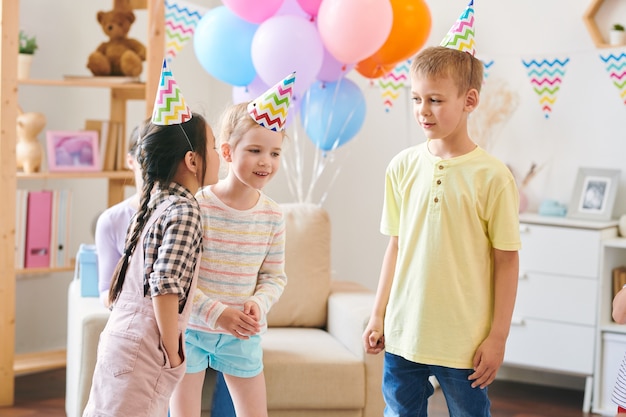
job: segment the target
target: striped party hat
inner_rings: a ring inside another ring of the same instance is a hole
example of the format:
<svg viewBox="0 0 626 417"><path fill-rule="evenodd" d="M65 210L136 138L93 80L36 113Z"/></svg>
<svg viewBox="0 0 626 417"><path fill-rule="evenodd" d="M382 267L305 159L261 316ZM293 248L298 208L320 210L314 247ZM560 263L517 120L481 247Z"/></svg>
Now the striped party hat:
<svg viewBox="0 0 626 417"><path fill-rule="evenodd" d="M295 79L295 72L293 72L253 101L249 103L247 109L252 118L260 125L268 129L275 131L280 131L284 130L287 118L288 109L292 98Z"/></svg>
<svg viewBox="0 0 626 417"><path fill-rule="evenodd" d="M451 28L440 44L442 46L459 50L463 52L467 52L474 56L476 52L475 47L474 32L474 15L473 0L470 1L466 8L459 18Z"/></svg>
<svg viewBox="0 0 626 417"><path fill-rule="evenodd" d="M174 78L167 64L167 60L164 60L163 63L159 85L155 100L152 118L152 123L159 125L168 125L181 124L191 119L192 115L191 111L185 101L177 83Z"/></svg>

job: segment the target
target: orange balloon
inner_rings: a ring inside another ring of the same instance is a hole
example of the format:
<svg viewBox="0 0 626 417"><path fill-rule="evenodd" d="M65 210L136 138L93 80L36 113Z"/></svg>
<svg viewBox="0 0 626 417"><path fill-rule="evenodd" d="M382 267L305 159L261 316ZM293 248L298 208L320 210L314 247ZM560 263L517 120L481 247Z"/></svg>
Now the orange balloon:
<svg viewBox="0 0 626 417"><path fill-rule="evenodd" d="M381 77L391 72L394 68L396 64L388 65L381 65L377 63L374 59L368 58L356 64L354 68L358 73L367 78L373 79Z"/></svg>
<svg viewBox="0 0 626 417"><path fill-rule="evenodd" d="M410 58L418 52L425 43L430 33L432 24L430 12L428 7L424 0L391 0L391 4L393 13L393 20L391 32L383 45L376 53L357 64L357 69L363 61L373 60L373 64L367 64L368 67L374 64L381 66L392 66Z"/></svg>

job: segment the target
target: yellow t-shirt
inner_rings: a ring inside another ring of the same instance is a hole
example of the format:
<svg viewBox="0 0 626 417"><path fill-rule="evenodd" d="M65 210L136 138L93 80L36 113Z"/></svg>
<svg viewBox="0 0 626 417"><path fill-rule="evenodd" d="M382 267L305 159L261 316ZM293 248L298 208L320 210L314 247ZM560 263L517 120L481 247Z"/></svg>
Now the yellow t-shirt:
<svg viewBox="0 0 626 417"><path fill-rule="evenodd" d="M398 153L387 168L381 233L391 236L398 236L398 254L394 279L385 317L385 345L387 351L414 362L456 368L472 369L472 360L477 347L487 336L492 322L494 289L492 248L515 252L521 248L519 233L519 197L515 181L509 169L500 161L478 147L465 155L444 160L429 153L426 142Z"/></svg>

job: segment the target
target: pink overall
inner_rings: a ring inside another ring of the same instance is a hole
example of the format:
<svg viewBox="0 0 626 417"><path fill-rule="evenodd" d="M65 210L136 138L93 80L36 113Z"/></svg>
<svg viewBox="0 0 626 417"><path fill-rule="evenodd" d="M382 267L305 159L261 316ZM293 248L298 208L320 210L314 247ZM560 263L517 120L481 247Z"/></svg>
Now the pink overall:
<svg viewBox="0 0 626 417"><path fill-rule="evenodd" d="M176 385L184 376L186 365L186 356L180 366L172 369L165 351L157 325L151 298L144 295L144 261L143 241L147 230L172 202L170 198L159 205L145 226L134 253L131 258L122 290L115 304L107 324L100 337L96 363L90 395L83 417L167 417L169 399ZM178 326L181 350L184 348L184 332L187 325L192 303L192 295L196 287L200 261L198 260L187 299L183 310L178 316Z"/></svg>

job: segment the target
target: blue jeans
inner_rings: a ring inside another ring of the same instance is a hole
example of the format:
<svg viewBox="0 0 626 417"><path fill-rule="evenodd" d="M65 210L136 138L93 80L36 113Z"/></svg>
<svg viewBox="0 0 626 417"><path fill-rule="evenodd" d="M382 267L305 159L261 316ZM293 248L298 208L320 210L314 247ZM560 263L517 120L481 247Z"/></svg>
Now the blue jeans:
<svg viewBox="0 0 626 417"><path fill-rule="evenodd" d="M222 372L216 372L216 382L211 408L211 416L220 417L236 417L232 400Z"/></svg>
<svg viewBox="0 0 626 417"><path fill-rule="evenodd" d="M383 378L383 394L386 405L384 413L385 417L427 417L428 398L433 394L434 390L428 379L432 374L436 377L444 394L448 408L450 417L491 417L487 388L472 388L468 376L473 373L473 369L459 369L415 363L393 354L385 352Z"/></svg>

